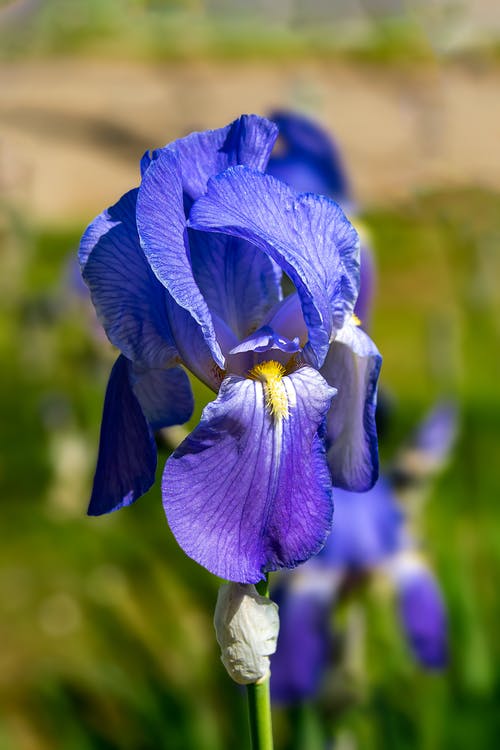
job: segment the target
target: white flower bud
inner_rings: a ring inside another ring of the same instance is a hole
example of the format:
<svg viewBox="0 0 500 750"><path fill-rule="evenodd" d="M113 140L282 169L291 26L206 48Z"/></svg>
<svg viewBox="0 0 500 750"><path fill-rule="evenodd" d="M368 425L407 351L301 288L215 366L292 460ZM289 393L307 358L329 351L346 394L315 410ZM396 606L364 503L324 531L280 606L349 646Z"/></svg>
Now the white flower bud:
<svg viewBox="0 0 500 750"><path fill-rule="evenodd" d="M259 595L254 585L250 584L228 583L220 587L215 610L214 621L217 640L221 648L221 659L230 677L239 684L250 684L264 680L269 675L270 667L269 656L275 652L279 628L278 606L267 598Z"/></svg>

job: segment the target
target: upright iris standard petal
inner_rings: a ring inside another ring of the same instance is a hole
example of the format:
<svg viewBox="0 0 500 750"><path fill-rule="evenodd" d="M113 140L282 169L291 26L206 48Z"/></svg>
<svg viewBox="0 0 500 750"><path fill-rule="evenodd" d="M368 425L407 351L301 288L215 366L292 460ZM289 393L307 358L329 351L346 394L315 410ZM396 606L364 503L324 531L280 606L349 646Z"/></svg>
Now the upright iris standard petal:
<svg viewBox="0 0 500 750"><path fill-rule="evenodd" d="M98 458L91 499L88 511L89 515L100 515L129 505L148 490L154 482L156 466L156 448L152 432L147 422L137 398L133 392L129 376L130 363L122 354L116 361L111 373L106 393L102 420Z"/></svg>
<svg viewBox="0 0 500 750"><path fill-rule="evenodd" d="M267 175L242 167L234 167L209 181L207 193L194 203L190 216L190 226L198 230L225 233L251 242L273 258L290 277L296 286L301 301L303 316L309 330L309 340L305 351L314 364L321 365L327 353L330 342L352 312L359 288L359 242L356 232L337 204L325 197L308 194L297 194L285 184Z"/></svg>
<svg viewBox="0 0 500 750"><path fill-rule="evenodd" d="M224 358L216 334L208 306L194 279L189 257L185 217L183 208L182 183L179 160L175 152L164 149L146 171L137 197L137 226L145 255L155 275L168 291L178 305L187 310L199 326L217 364L224 367Z"/></svg>
<svg viewBox="0 0 500 750"><path fill-rule="evenodd" d="M223 234L209 234L190 230L190 256L194 277L212 313L216 313L231 329L239 339L246 337L249 333L257 328L267 312L281 299L281 269L277 268L271 259L250 243Z"/></svg>
<svg viewBox="0 0 500 750"><path fill-rule="evenodd" d="M321 549L330 527L332 510L331 497L331 482L318 429L322 423L334 392L313 368L304 367L289 376L272 378L272 363L265 363L269 368L267 382L234 376L224 379L217 399L205 408L200 424L167 461L163 479L164 506L171 529L184 551L215 574L233 581L255 583L267 572L282 567L293 567Z"/></svg>
<svg viewBox="0 0 500 750"><path fill-rule="evenodd" d="M166 314L166 292L151 270L140 246L135 217L137 196L137 188L126 194L113 206L105 211L90 224L81 241L79 256L84 278L90 289L93 302L101 322L110 340L130 359L153 366L164 365L177 354Z"/></svg>
<svg viewBox="0 0 500 750"><path fill-rule="evenodd" d="M349 321L339 332L335 341L331 346L321 372L327 381L338 389L338 398L333 402L327 418L327 455L334 485L351 491L362 492L371 488L378 477L378 448L375 418L377 383L382 359L373 341L358 327Z"/></svg>
<svg viewBox="0 0 500 750"><path fill-rule="evenodd" d="M183 190L188 199L188 204L202 195L206 190L207 182L211 176L218 174L231 166L244 165L264 172L278 132L276 125L267 119L254 115L243 115L227 126L219 129L193 133L172 143L167 147L177 153L181 167Z"/></svg>
<svg viewBox="0 0 500 750"><path fill-rule="evenodd" d="M331 533L317 560L326 565L355 572L367 570L387 560L398 549L403 521L403 516L389 483L381 477L369 492L357 493L336 489L334 493L335 515Z"/></svg>
<svg viewBox="0 0 500 750"><path fill-rule="evenodd" d="M129 505L148 490L154 482L157 456L152 430L183 423L189 419L193 410L193 400L188 377L180 367L163 370L149 370L136 366L122 355L116 361L111 373L106 394L103 412L98 459L91 499L88 511L89 515L99 515Z"/></svg>

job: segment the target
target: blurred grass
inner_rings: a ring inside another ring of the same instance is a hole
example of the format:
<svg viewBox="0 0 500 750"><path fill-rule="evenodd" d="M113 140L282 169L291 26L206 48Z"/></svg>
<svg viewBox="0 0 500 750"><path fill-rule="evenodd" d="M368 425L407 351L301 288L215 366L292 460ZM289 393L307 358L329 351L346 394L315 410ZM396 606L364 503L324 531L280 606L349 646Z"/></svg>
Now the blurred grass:
<svg viewBox="0 0 500 750"><path fill-rule="evenodd" d="M0 59L76 55L106 58L154 60L257 59L301 59L313 56L355 59L378 64L416 62L434 59L439 50L454 58L474 56L491 61L498 60L498 39L476 34L457 47L449 44L447 38L456 26L461 31L461 8L453 4L444 4L430 12L429 7L407 4L368 3L349 14L347 3L339 6L318 3L311 7L306 4L234 3L229 1L175 0L160 2L145 0L19 0L4 3L4 14L0 16Z"/></svg>
<svg viewBox="0 0 500 750"><path fill-rule="evenodd" d="M0 483L4 534L0 552L0 750L117 750L245 748L245 695L228 681L220 665L211 623L218 581L185 557L173 540L163 514L158 486L131 508L104 518L88 519L85 512L95 457L105 382L115 353L100 338L85 301L69 292L67 266L83 227L28 227L21 216L0 206L2 245L1 267L0 374ZM380 270L373 335L384 355L383 383L395 402L392 425L381 451L386 458L439 395L454 393L461 403L461 435L452 464L435 488L425 516L425 546L441 578L450 612L452 660L446 675L425 675L411 662L395 620L389 597L375 585L366 592L367 673L361 685L354 684L345 713L330 717L332 731L355 736L362 750L488 750L496 745L500 730L498 713L500 649L497 633L500 609L496 589L500 568L498 457L500 414L498 345L500 324L498 293L500 220L498 195L480 190L418 195L411 204L374 211L364 217L372 233ZM278 736L286 737L285 717L277 712ZM207 393L199 388L196 420ZM163 448L158 470L167 456Z"/></svg>

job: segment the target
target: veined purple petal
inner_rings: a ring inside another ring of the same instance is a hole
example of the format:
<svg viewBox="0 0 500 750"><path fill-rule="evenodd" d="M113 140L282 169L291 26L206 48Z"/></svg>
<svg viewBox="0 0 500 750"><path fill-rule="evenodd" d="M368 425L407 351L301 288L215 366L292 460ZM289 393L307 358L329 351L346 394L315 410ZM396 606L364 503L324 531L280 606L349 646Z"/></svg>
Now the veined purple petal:
<svg viewBox="0 0 500 750"><path fill-rule="evenodd" d="M239 340L243 338L251 331L259 327L265 315L281 298L281 269L277 269L273 261L256 247L240 239L221 234L205 233L190 230L189 234L191 263L194 277L212 313L216 313L231 329Z"/></svg>
<svg viewBox="0 0 500 750"><path fill-rule="evenodd" d="M168 316L171 327L175 331L179 354L186 367L216 393L224 376L224 372L215 361L201 329L187 310L174 303L168 306ZM218 342L225 357L231 349L237 342L236 335L213 313L212 318Z"/></svg>
<svg viewBox="0 0 500 750"><path fill-rule="evenodd" d="M192 202L205 192L209 178L234 165L245 165L261 171L265 170L270 154L278 133L276 125L267 119L254 115L243 115L227 126L219 129L193 133L168 145L167 148L173 150L178 154L181 167L183 190Z"/></svg>
<svg viewBox="0 0 500 750"><path fill-rule="evenodd" d="M288 274L297 288L309 336L305 351L314 364L321 365L327 353L330 341L353 310L359 287L359 241L356 233L338 205L326 197L309 194L299 195L279 180L244 167L234 167L209 181L207 193L196 201L191 211L189 224L192 228L204 231L221 232L249 241L266 253Z"/></svg>
<svg viewBox="0 0 500 750"><path fill-rule="evenodd" d="M93 303L109 338L129 359L156 367L168 363L177 354L167 317L167 295L163 287L152 272L140 246L135 220L136 210L137 188L126 194L113 206L105 211L91 223L84 234L81 242L79 256L84 278L89 287Z"/></svg>
<svg viewBox="0 0 500 750"><path fill-rule="evenodd" d="M121 354L115 363L110 376L105 398L101 428L98 458L90 504L88 510L88 515L101 515L131 504L151 487L155 478L157 456L154 438L137 398L134 394L130 383L129 374L130 362Z"/></svg>
<svg viewBox="0 0 500 750"><path fill-rule="evenodd" d="M357 492L366 491L373 486L378 476L378 448L375 418L377 383L382 359L374 344L365 332L349 321L339 332L329 351L321 372L329 384L338 389L338 396L333 402L327 417L327 455L334 486Z"/></svg>
<svg viewBox="0 0 500 750"><path fill-rule="evenodd" d="M145 417L152 430L182 424L188 421L192 415L194 407L193 396L189 379L185 371L180 367L174 367L167 369L146 369L132 364L130 371L130 380L134 394L138 400Z"/></svg>
<svg viewBox="0 0 500 750"><path fill-rule="evenodd" d="M143 250L154 273L171 295L177 304L188 311L199 326L217 364L223 368L224 358L216 334L208 306L195 281L190 262L183 202L181 170L178 155L169 149L164 149L146 170L137 198L137 225Z"/></svg>
<svg viewBox="0 0 500 750"><path fill-rule="evenodd" d="M313 192L331 196L340 203L349 200L350 192L348 181L339 151L332 137L316 123L302 114L286 111L280 111L272 114L270 118L279 127L279 148L271 157L266 171L301 192Z"/></svg>
<svg viewBox="0 0 500 750"><path fill-rule="evenodd" d="M324 547L319 554L317 560L335 568L354 572L366 570L384 562L398 549L403 521L403 516L390 485L384 478L380 477L372 489L364 493L350 492L337 488L333 495L335 510L334 520L331 533Z"/></svg>
<svg viewBox="0 0 500 750"><path fill-rule="evenodd" d="M317 372L308 366L280 379L286 401L289 416L272 416L263 382L234 376L224 379L217 399L206 407L199 425L167 461L163 479L163 495L166 514L175 537L186 553L219 577L243 583L257 582L268 571L283 567L293 567L318 551L324 542L331 523L331 481L318 431L334 392Z"/></svg>
<svg viewBox="0 0 500 750"><path fill-rule="evenodd" d="M89 515L101 515L131 504L151 487L155 478L157 452L152 430L186 422L191 416L193 409L193 400L189 379L180 366L162 370L142 368L134 364L121 355L114 364L107 388L104 405L97 465L91 499L88 511Z"/></svg>
<svg viewBox="0 0 500 750"><path fill-rule="evenodd" d="M427 669L441 669L445 667L448 659L447 618L445 605L438 583L427 565L415 555L403 556L397 567L396 581L399 611L402 623L410 648L418 662Z"/></svg>

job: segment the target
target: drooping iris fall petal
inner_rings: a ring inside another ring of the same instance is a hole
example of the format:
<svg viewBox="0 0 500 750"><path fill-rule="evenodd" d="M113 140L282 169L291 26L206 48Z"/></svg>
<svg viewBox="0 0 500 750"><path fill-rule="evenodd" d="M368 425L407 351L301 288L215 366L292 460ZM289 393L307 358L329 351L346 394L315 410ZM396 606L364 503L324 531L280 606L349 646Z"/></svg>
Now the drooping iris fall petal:
<svg viewBox="0 0 500 750"><path fill-rule="evenodd" d="M88 511L89 515L100 515L131 504L151 487L155 478L157 455L152 429L186 422L191 415L193 407L192 394L187 376L179 367L163 370L140 370L133 373L133 364L121 354L113 366L106 393L103 412L98 458L91 499Z"/></svg>
<svg viewBox="0 0 500 750"><path fill-rule="evenodd" d="M224 379L217 399L206 407L199 425L167 461L163 479L164 506L171 529L180 545L188 555L220 577L245 583L258 582L265 572L282 567L293 567L320 549L329 531L331 520L331 481L318 431L334 393L317 372L308 366L282 378L270 398L265 382L234 376Z"/></svg>

